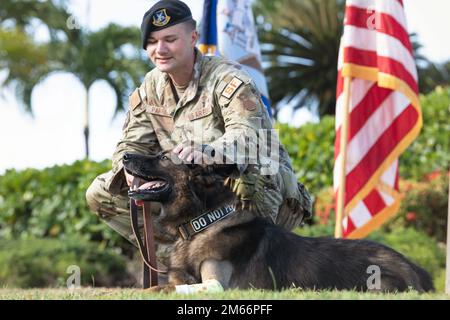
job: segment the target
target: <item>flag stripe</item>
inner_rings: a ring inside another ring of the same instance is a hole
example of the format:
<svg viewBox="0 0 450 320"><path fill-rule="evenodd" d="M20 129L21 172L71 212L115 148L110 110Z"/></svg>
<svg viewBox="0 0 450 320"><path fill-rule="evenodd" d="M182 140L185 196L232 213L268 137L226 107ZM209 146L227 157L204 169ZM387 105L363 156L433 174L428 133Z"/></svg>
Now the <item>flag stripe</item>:
<svg viewBox="0 0 450 320"><path fill-rule="evenodd" d="M349 217L356 229L362 226L372 219L372 215L368 209L363 202L359 202L355 208L355 210L350 213Z"/></svg>
<svg viewBox="0 0 450 320"><path fill-rule="evenodd" d="M350 239L361 238L366 236L373 230L379 227L385 221L394 215L397 211L400 204L400 200L398 196L395 202L390 206L384 208L381 212L377 213L377 215L373 216L371 220L364 225L358 228L352 227L354 228L347 228L344 234L345 237ZM352 225L350 222L349 224L351 227Z"/></svg>
<svg viewBox="0 0 450 320"><path fill-rule="evenodd" d="M375 0L377 1L371 0L351 0L347 2L347 8L351 6L354 7L361 8L373 13L375 11L379 13L390 15L393 18L401 25L403 29L408 30L406 20L403 11L402 5L398 1L394 0Z"/></svg>
<svg viewBox="0 0 450 320"><path fill-rule="evenodd" d="M354 137L363 127L376 110L382 106L381 104L392 91L391 89L380 88L376 84L372 84L371 88L367 92L363 99L356 105L350 115L350 119L349 134L348 139L352 140ZM335 159L340 152L340 140L336 139L335 148L336 152ZM340 126L336 134L340 137L341 131Z"/></svg>
<svg viewBox="0 0 450 320"><path fill-rule="evenodd" d="M367 121L363 129L358 131L358 133L348 142L347 149L347 154L346 173L349 173L364 157L373 145L377 143L382 134L393 124L391 122L403 112L409 105L409 101L404 96L397 92L393 92L389 97L385 99L381 105L371 116ZM341 156L340 150L337 150L339 154L338 154L337 162ZM335 177L337 178L337 171L335 171ZM340 138L340 131L339 134L338 138Z"/></svg>
<svg viewBox="0 0 450 320"><path fill-rule="evenodd" d="M418 113L412 106L405 109L403 113L393 121L392 125L383 134L377 142L369 151L353 170L347 175L347 185L348 187L346 191L345 203L348 203L363 186L373 174L385 159L395 146L399 144L402 139L413 127L418 118Z"/></svg>
<svg viewBox="0 0 450 320"><path fill-rule="evenodd" d="M395 187L396 182L398 175L398 160L397 160L392 163L392 164L383 174L380 178L381 182L392 187Z"/></svg>
<svg viewBox="0 0 450 320"><path fill-rule="evenodd" d="M417 71L415 67L415 62L411 54L401 43L398 39L385 34L379 33L374 30L369 30L347 25L344 28L344 34L342 38L342 42L345 48L350 47L363 50L375 52L380 56L385 57L402 64L409 74L417 81ZM346 56L344 53L344 63L347 63Z"/></svg>
<svg viewBox="0 0 450 320"><path fill-rule="evenodd" d="M363 201L367 208L373 217L375 215L385 207L386 207L386 204L380 194L375 188L374 190L369 193Z"/></svg>
<svg viewBox="0 0 450 320"><path fill-rule="evenodd" d="M352 91L350 103L349 113L353 112L354 108L359 104L366 95L370 88L374 85L373 81L359 79L352 81ZM340 128L342 118L343 96L344 95L340 95L337 100L336 109L336 129Z"/></svg>
<svg viewBox="0 0 450 320"><path fill-rule="evenodd" d="M386 205L387 206L388 206L392 205L395 200L391 195L384 192L381 192L380 190L379 194L383 200Z"/></svg>
<svg viewBox="0 0 450 320"><path fill-rule="evenodd" d="M377 53L372 51L350 47L347 47L344 52L344 58L346 62L360 65L369 67L373 67L378 68L379 71L385 73L390 74L405 81L414 93L418 94L418 88L416 80L414 78L403 65L396 60L383 56L377 55Z"/></svg>

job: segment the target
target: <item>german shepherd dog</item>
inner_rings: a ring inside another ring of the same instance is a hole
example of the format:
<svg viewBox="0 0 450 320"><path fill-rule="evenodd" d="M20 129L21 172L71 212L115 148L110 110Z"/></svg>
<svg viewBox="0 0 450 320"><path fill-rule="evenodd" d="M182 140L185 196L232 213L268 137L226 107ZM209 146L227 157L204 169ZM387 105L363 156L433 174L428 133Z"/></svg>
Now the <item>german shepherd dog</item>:
<svg viewBox="0 0 450 320"><path fill-rule="evenodd" d="M322 237L318 238L302 237L282 228L238 205L235 194L223 182L230 173L231 164L220 167L183 164L174 164L167 154L161 153L155 156L145 156L134 154L126 154L123 160L125 171L145 181L140 187L129 191L129 196L136 200L160 202L162 207L160 222L166 232L177 238L170 256L168 284L153 288L154 292L175 290L175 285L200 283L208 279L217 279L225 289L232 288L246 289L251 288L279 290L293 287L316 290L327 289L350 290L403 291L411 289L422 292L434 290L429 274L399 253L383 245L365 240L347 240ZM378 282L372 277L378 271Z"/></svg>

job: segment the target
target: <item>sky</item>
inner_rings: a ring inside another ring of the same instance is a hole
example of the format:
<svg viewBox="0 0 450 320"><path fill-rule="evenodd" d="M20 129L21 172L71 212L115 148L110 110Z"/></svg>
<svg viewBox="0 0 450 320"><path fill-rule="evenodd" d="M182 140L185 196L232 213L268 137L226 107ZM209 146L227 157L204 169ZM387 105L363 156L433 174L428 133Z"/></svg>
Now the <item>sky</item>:
<svg viewBox="0 0 450 320"><path fill-rule="evenodd" d="M0 97L0 175L7 169L42 168L59 164L68 164L84 157L84 143L82 134L84 90L76 78L69 74L54 74L36 87L32 95L33 117L23 112L15 99L13 92L2 89L3 98ZM450 59L450 20L448 16L450 9L450 0L404 0L404 4L409 31L418 33L419 42L423 44L422 54L434 62L442 62ZM92 86L89 93L91 107L89 116L91 137L90 142L91 159L97 161L111 158L117 143L121 136L121 129L126 115L122 113L112 120L115 103L115 96L112 90L105 82L97 81ZM84 26L88 24L90 30L96 30L112 22L127 26L140 26L143 14L157 1L151 0L71 0L69 8L75 20ZM307 110L300 110L294 113L286 108L280 112L280 120L296 126L315 119ZM197 21L201 20L203 0L184 0L190 7L194 17ZM5 75L4 71L0 73L0 78Z"/></svg>

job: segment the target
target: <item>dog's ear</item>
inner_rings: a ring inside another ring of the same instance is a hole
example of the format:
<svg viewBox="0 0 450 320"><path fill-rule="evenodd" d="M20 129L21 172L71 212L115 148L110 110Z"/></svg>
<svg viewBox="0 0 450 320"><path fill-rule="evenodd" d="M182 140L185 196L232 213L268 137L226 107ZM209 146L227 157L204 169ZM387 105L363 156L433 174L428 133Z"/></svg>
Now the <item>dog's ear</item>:
<svg viewBox="0 0 450 320"><path fill-rule="evenodd" d="M196 193L199 198L204 197L211 197L224 192L225 188L225 183L224 185L225 178L229 176L224 174L228 173L225 171L220 171L221 175L217 172L211 170L211 168L204 168L196 174L191 176L190 180L191 190Z"/></svg>

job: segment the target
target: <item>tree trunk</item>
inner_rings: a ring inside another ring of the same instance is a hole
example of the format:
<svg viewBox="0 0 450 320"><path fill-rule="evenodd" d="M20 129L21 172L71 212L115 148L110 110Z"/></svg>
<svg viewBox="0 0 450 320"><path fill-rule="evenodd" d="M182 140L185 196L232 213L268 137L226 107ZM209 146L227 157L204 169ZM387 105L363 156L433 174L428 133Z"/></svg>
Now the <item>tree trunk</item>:
<svg viewBox="0 0 450 320"><path fill-rule="evenodd" d="M85 144L85 158L89 160L89 88L86 88L85 92L86 92L85 100L84 117L84 123L83 128Z"/></svg>

